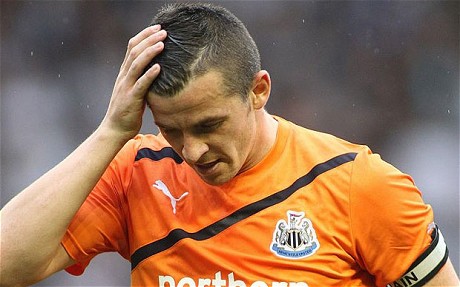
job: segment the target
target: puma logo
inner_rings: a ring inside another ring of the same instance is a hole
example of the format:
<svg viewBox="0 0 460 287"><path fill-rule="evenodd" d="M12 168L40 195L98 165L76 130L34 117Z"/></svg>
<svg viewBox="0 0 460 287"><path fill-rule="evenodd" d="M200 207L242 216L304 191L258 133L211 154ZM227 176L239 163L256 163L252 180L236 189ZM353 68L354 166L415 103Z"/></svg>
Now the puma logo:
<svg viewBox="0 0 460 287"><path fill-rule="evenodd" d="M177 198L173 197L173 196L166 185L160 180L156 180L154 185L152 186L160 190L169 198L173 209L173 213L176 214L176 206L177 202L184 198L187 194L188 196L188 192L183 193L179 198Z"/></svg>

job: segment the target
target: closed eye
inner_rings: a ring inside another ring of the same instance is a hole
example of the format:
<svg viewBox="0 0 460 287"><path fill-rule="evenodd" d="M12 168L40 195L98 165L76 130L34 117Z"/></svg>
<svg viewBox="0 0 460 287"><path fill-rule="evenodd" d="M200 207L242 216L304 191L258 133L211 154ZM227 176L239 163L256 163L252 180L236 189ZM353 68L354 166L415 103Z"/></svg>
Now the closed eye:
<svg viewBox="0 0 460 287"><path fill-rule="evenodd" d="M207 133L212 132L216 130L222 125L224 121L222 120L217 120L219 121L215 121L205 122L200 124L196 127L196 131L200 133Z"/></svg>

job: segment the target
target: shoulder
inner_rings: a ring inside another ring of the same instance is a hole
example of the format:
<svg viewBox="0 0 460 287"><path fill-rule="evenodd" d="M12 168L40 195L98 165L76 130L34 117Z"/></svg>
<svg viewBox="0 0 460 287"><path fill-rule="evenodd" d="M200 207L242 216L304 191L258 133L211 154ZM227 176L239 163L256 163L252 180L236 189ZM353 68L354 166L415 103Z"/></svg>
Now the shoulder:
<svg viewBox="0 0 460 287"><path fill-rule="evenodd" d="M149 148L155 150L159 150L165 147L170 147L170 146L166 140L160 135L146 134L138 134L138 135L128 142L127 145L131 145L136 147L137 151L138 150L145 148Z"/></svg>
<svg viewBox="0 0 460 287"><path fill-rule="evenodd" d="M372 190L372 193L382 195L392 195L389 191L399 190L410 191L415 193L419 197L421 192L416 188L412 177L404 173L391 164L382 159L380 155L374 153L369 149L365 149L358 153L353 164L352 183L357 191L363 191Z"/></svg>
<svg viewBox="0 0 460 287"><path fill-rule="evenodd" d="M353 163L351 175L351 181L349 194L350 208L350 220L354 243L362 265L371 273L375 275L378 284L392 281L405 271L427 247L431 240L427 230L434 219L432 208L423 201L421 193L410 176L402 172L392 165L384 160L377 154L372 154L370 150L358 153Z"/></svg>
<svg viewBox="0 0 460 287"><path fill-rule="evenodd" d="M132 139L127 142L117 155L115 159L120 159L124 161L126 160L130 162L134 162L139 156L143 151L150 150L155 151L159 151L165 148L170 148L169 144L164 139L163 137L155 135L149 134L138 134Z"/></svg>
<svg viewBox="0 0 460 287"><path fill-rule="evenodd" d="M122 178L125 187L130 184L134 169L137 163L144 158L155 156L164 152L165 148L170 150L170 152L175 154L164 139L160 136L139 134L125 144L112 161L104 175L105 178L109 177L114 178Z"/></svg>
<svg viewBox="0 0 460 287"><path fill-rule="evenodd" d="M300 156L311 162L321 163L336 157L347 154L353 154L353 158L357 153L366 153L370 150L367 146L350 142L331 134L309 129L288 121L281 118L276 118L280 123L280 130L279 132L285 141L286 150L296 154L296 156Z"/></svg>
<svg viewBox="0 0 460 287"><path fill-rule="evenodd" d="M356 207L355 212L365 218L373 214L372 218L386 219L389 224L394 224L393 220L400 220L402 215L408 212L413 212L415 207L419 208L422 215L431 209L423 202L420 190L417 188L411 176L404 173L391 164L383 160L379 154L374 154L368 149L357 153L351 170L350 187L350 202Z"/></svg>

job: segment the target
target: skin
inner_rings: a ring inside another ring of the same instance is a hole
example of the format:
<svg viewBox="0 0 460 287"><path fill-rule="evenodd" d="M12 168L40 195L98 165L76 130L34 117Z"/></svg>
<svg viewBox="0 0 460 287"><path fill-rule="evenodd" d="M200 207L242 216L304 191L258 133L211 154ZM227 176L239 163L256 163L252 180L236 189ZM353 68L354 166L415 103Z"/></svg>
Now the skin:
<svg viewBox="0 0 460 287"><path fill-rule="evenodd" d="M145 107L145 96L150 85L157 76L160 70L159 65L154 65L143 75L144 69L152 59L162 51L166 32L160 30L159 26L147 27L129 41L126 55L117 78L107 113L95 132L64 160L33 183L4 206L0 212L1 234L0 286L27 286L44 279L54 273L74 263L61 245L61 240L70 222L79 208L98 181L112 160L127 141L139 132Z"/></svg>
<svg viewBox="0 0 460 287"><path fill-rule="evenodd" d="M270 79L266 71L261 71L255 75L247 103L236 97L227 97L223 94L220 74L214 71L194 80L176 97L164 99L152 94L147 95L148 88L159 73L160 67L156 64L143 74L144 69L162 50L166 33L157 25L143 30L129 41L126 55L115 84L108 110L98 129L64 160L12 199L0 212L1 245L0 286L29 286L74 263L61 244L61 240L71 220L112 160L126 142L138 133L142 123L142 117L148 100L156 122L160 125L165 137L173 147L198 173L206 182L217 185L252 167L264 157L274 142L276 135L276 121L263 110L268 99L270 90ZM449 261L427 285L432 286L459 286L459 281ZM216 118L219 124L213 128Z"/></svg>
<svg viewBox="0 0 460 287"><path fill-rule="evenodd" d="M243 100L240 95L225 95L226 90L222 83L222 74L216 71L211 71L193 80L179 94L171 98L166 98L151 94L148 97L154 119L162 134L175 150L197 173L206 182L213 185L219 185L228 181L240 173L249 169L262 160L272 146L276 138L277 122L264 109L270 93L270 79L267 71L260 71L255 76L252 88L248 95L247 101Z"/></svg>

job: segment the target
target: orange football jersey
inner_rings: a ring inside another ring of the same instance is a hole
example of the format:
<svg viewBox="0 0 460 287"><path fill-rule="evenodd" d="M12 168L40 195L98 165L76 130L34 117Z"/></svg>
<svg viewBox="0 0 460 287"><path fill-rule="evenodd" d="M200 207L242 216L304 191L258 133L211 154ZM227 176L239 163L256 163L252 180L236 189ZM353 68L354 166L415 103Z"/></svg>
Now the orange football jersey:
<svg viewBox="0 0 460 287"><path fill-rule="evenodd" d="M115 250L132 263L131 281L133 286L185 287L262 287L365 286L383 286L398 279L430 244L431 239L427 229L433 218L432 208L423 201L411 178L382 160L365 146L353 144L330 135L306 129L278 117L279 125L276 143L264 159L251 169L220 186L208 185L180 158L161 137L139 135L125 146L113 161L70 225L62 243L67 252L79 263L67 269L71 274L80 274L96 254Z"/></svg>

